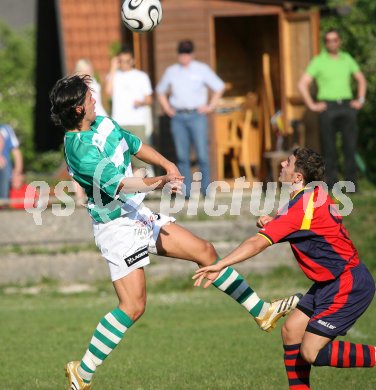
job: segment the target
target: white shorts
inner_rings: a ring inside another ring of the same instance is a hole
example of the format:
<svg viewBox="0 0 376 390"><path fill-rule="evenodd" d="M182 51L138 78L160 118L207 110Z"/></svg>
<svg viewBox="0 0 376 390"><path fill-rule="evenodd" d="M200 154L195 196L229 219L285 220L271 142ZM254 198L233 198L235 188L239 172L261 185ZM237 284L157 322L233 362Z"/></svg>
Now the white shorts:
<svg viewBox="0 0 376 390"><path fill-rule="evenodd" d="M138 209L109 222L103 223L93 222L93 229L95 242L103 257L107 260L109 267L112 281L117 280L127 275L134 270L150 264L149 253L157 254L156 243L162 226L175 221L173 217L153 213L150 209L141 204Z"/></svg>

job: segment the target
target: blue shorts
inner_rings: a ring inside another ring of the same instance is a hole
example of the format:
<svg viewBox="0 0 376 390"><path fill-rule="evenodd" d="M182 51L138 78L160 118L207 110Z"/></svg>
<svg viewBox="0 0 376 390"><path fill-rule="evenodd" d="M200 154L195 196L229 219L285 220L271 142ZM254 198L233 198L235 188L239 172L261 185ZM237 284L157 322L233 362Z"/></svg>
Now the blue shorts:
<svg viewBox="0 0 376 390"><path fill-rule="evenodd" d="M328 282L316 282L312 286L300 301L296 308L305 313L310 318L306 331L326 337L332 338L345 335L370 304L375 294L375 282L372 276L364 264L361 263L355 267L346 271L336 279Z"/></svg>

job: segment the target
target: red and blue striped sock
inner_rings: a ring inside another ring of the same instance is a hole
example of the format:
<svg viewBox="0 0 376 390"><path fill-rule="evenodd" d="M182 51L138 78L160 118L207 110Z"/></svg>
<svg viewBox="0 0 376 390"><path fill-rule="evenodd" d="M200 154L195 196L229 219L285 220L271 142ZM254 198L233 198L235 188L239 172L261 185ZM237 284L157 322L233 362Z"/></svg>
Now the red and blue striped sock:
<svg viewBox="0 0 376 390"><path fill-rule="evenodd" d="M361 367L375 367L375 347L370 345L356 344L345 341L334 341L329 343L323 348L319 352L314 363L314 366L328 366L340 368Z"/></svg>
<svg viewBox="0 0 376 390"><path fill-rule="evenodd" d="M284 345L284 361L288 379L289 385L289 390L306 390L310 389L309 379L311 367L311 365L305 361L302 357L300 353L300 348L301 344L297 344L293 345Z"/></svg>

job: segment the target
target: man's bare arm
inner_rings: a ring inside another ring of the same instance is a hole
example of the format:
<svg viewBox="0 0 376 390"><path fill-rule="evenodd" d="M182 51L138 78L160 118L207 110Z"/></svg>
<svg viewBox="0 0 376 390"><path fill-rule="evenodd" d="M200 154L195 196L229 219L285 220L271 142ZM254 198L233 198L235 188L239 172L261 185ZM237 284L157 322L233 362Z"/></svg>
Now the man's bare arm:
<svg viewBox="0 0 376 390"><path fill-rule="evenodd" d="M215 264L210 266L204 267L198 269L193 277L196 281L193 285L197 287L200 286L203 280L206 279L208 280L204 286L206 288L214 281L220 271L227 267L237 263L242 262L257 255L270 246L270 242L264 237L260 235L256 235L249 238L241 244L233 251Z"/></svg>
<svg viewBox="0 0 376 390"><path fill-rule="evenodd" d="M351 106L356 109L359 110L362 108L365 102L365 99L367 87L367 82L364 75L361 71L357 71L353 76L357 83L357 99L351 101Z"/></svg>
<svg viewBox="0 0 376 390"><path fill-rule="evenodd" d="M21 150L18 148L14 148L12 151L12 152L14 163L13 173L17 175L22 174L23 172L23 158Z"/></svg>
<svg viewBox="0 0 376 390"><path fill-rule="evenodd" d="M312 97L310 91L310 87L312 83L313 79L309 74L305 73L304 73L301 78L298 84L298 89L300 92L307 107L312 111L317 112L321 112L325 110L327 108L325 103L321 102L315 102Z"/></svg>
<svg viewBox="0 0 376 390"><path fill-rule="evenodd" d="M168 173L175 174L176 176L180 176L180 173L176 165L167 159L152 147L146 144L142 144L141 148L135 156L141 160L147 163L158 166L164 169Z"/></svg>
<svg viewBox="0 0 376 390"><path fill-rule="evenodd" d="M173 117L174 116L176 112L175 111L171 106L168 100L168 98L166 94L158 94L158 100L161 105L163 110L169 117Z"/></svg>

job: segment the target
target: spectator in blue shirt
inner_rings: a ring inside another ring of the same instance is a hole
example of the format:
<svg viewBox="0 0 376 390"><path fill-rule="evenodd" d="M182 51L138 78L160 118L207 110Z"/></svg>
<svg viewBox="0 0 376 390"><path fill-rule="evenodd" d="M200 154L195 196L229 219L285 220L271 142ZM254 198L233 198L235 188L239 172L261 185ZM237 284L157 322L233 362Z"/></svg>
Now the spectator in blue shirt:
<svg viewBox="0 0 376 390"><path fill-rule="evenodd" d="M186 187L186 198L191 195L190 149L193 144L202 175L201 192L205 196L207 187L210 183L210 169L208 145L208 124L207 115L214 111L224 89L224 82L205 64L194 59L194 44L189 39L179 42L177 50L179 62L167 68L156 88L159 101L164 111L171 119L171 129L176 151L178 168L185 178L184 183ZM212 92L209 99L208 89Z"/></svg>
<svg viewBox="0 0 376 390"><path fill-rule="evenodd" d="M0 124L0 163L0 199L7 199L9 195L10 186L13 179L17 181L17 176L22 175L23 169L23 159L22 154L19 148L19 142L11 126L6 124ZM12 161L12 156L13 158L13 164Z"/></svg>

